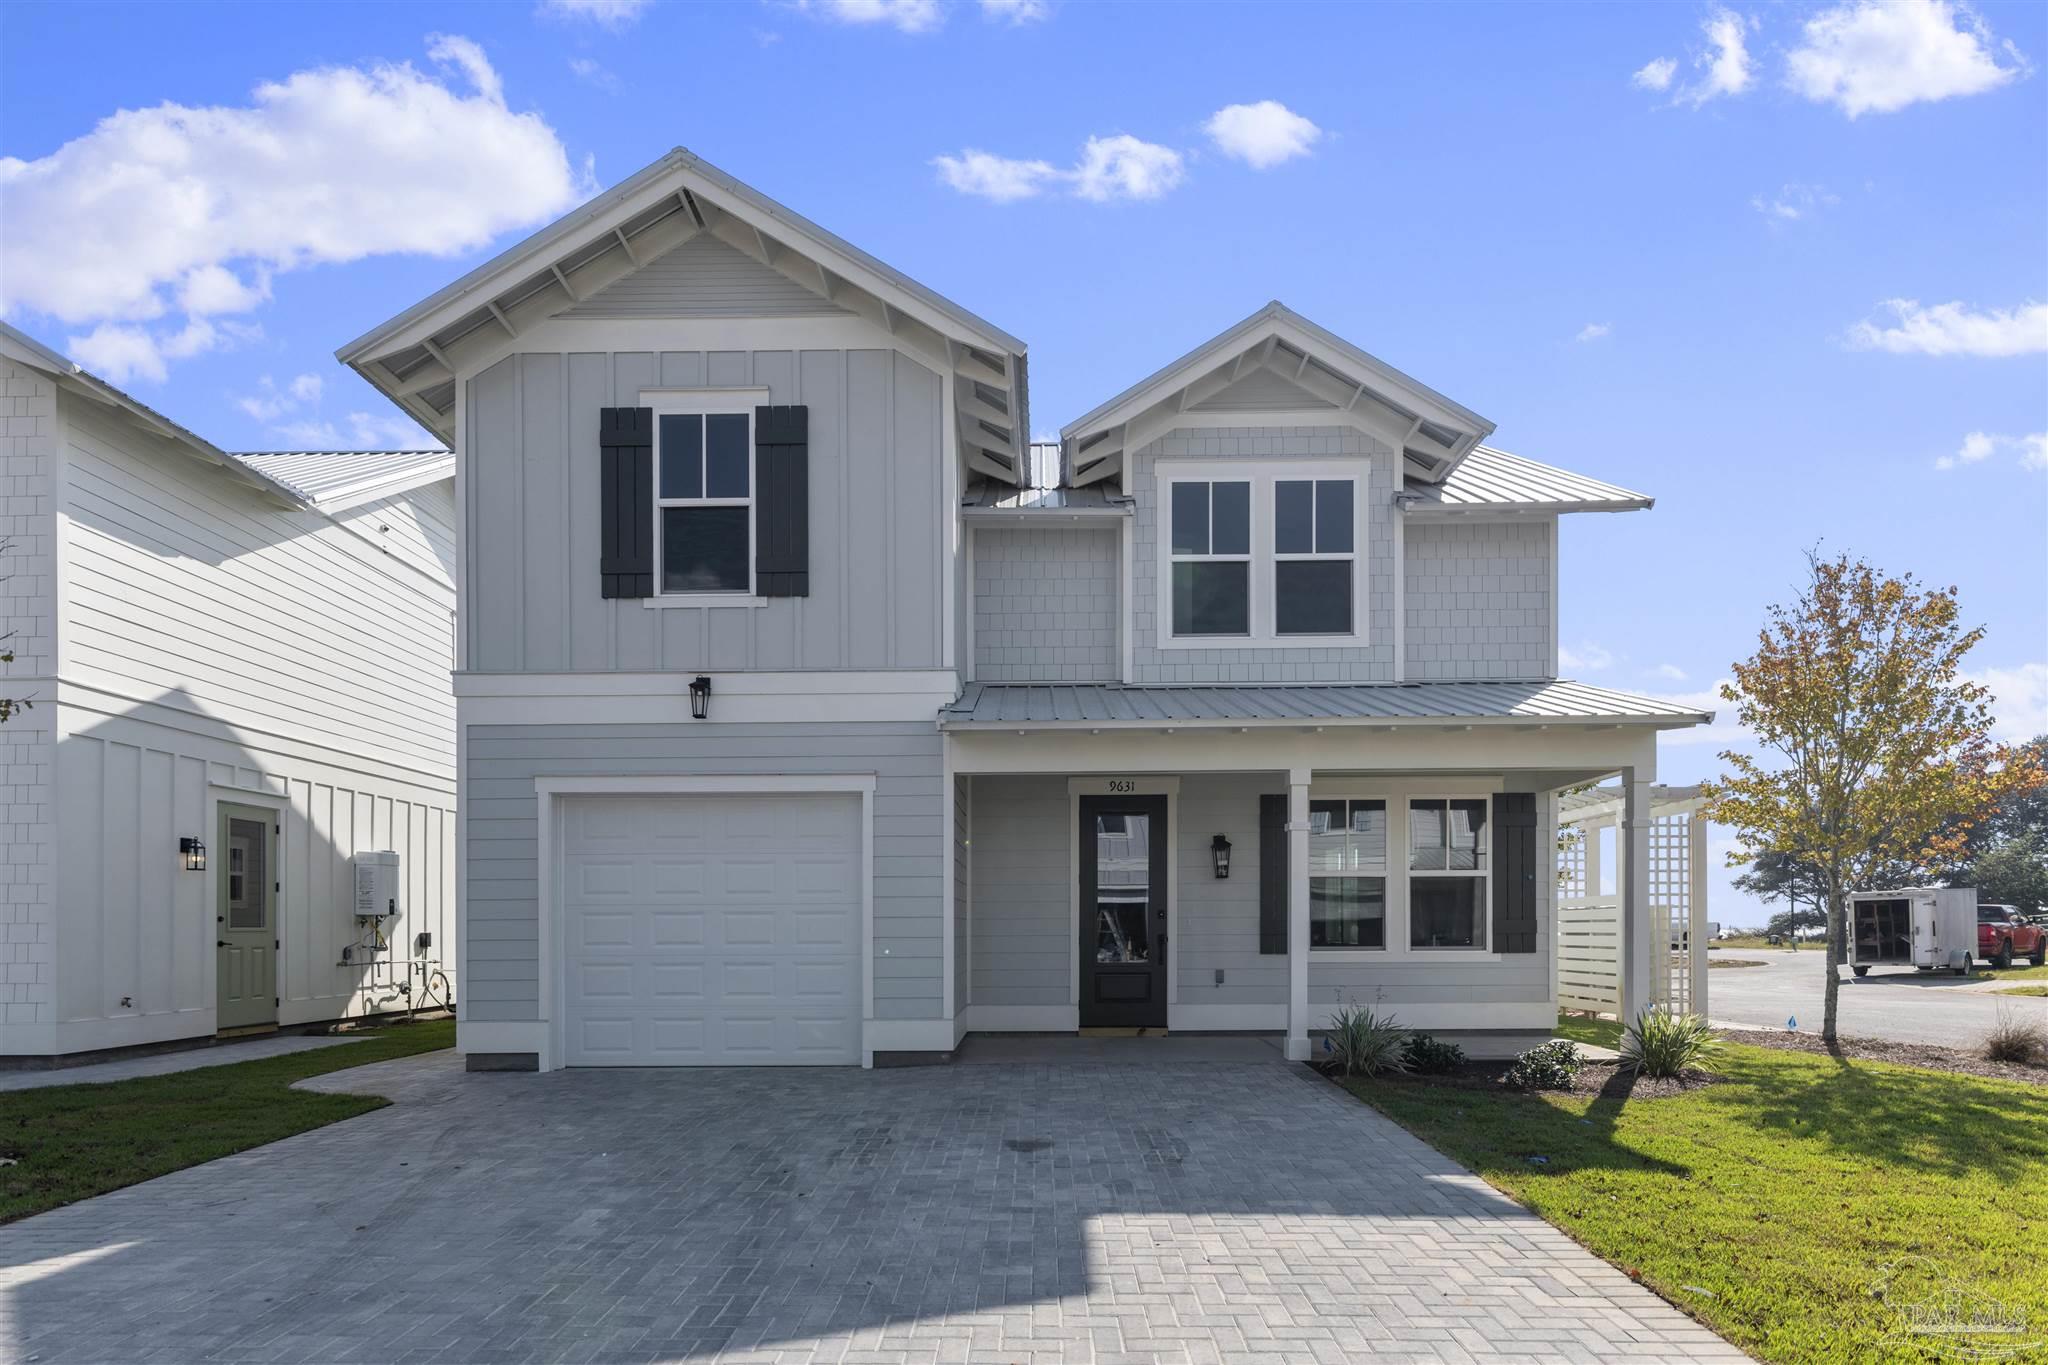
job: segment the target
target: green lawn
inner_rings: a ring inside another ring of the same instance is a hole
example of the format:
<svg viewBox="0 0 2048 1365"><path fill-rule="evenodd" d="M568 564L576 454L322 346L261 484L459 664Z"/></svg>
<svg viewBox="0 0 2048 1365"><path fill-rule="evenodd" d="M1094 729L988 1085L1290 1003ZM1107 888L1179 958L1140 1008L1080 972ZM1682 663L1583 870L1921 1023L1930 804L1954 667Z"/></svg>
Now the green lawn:
<svg viewBox="0 0 2048 1365"><path fill-rule="evenodd" d="M1888 1335L1905 1322L1901 1304L1941 1293L1943 1278L2010 1303L2027 1314L2030 1340L2048 1340L2048 1221L2040 1202L2048 1186L2048 1088L1731 1044L1722 1065L1725 1081L1678 1097L1638 1101L1428 1088L1408 1082L1353 1082L1354 1093L1765 1361L1937 1360L1924 1343ZM1612 1045L1619 1029L1610 1021L1564 1020L1560 1035ZM1872 1296L1893 1266L1893 1299Z"/></svg>
<svg viewBox="0 0 2048 1365"><path fill-rule="evenodd" d="M359 1042L263 1059L109 1083L62 1085L0 1094L0 1158L17 1158L15 1165L0 1165L0 1224L381 1108L389 1101L372 1096L318 1094L289 1089L291 1082L332 1071L453 1046L455 1022L438 1019L366 1033Z"/></svg>
<svg viewBox="0 0 2048 1365"><path fill-rule="evenodd" d="M2015 982L2020 981L2048 981L2048 965L2038 967L2017 965L2011 968L2002 970L1986 966L1980 961L1974 968L1973 974L1977 979ZM2026 959L2016 959L2022 963Z"/></svg>
<svg viewBox="0 0 2048 1365"><path fill-rule="evenodd" d="M2007 996L2048 997L2048 985L2025 985L2021 986L2003 988L1993 993Z"/></svg>

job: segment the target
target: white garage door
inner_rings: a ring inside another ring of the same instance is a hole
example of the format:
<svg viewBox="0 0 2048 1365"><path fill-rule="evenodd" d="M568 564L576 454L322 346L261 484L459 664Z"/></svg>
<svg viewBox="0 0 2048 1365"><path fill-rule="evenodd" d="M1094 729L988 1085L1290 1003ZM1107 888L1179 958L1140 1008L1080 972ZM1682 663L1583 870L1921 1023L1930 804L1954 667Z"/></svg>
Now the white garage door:
<svg viewBox="0 0 2048 1365"><path fill-rule="evenodd" d="M859 1063L861 1035L861 853L859 797L831 795L581 797L565 802L563 865L565 966L565 1059L568 1065L803 1065Z"/></svg>

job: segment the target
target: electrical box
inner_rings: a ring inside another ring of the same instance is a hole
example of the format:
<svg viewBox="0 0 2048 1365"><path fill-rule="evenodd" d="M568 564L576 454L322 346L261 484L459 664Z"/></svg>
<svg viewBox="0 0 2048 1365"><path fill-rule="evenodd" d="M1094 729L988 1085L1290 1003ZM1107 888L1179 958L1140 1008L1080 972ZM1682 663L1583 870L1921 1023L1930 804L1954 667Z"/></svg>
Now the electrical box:
<svg viewBox="0 0 2048 1365"><path fill-rule="evenodd" d="M354 857L354 889L353 916L358 919L396 917L402 910L401 898L400 855L392 851L358 852Z"/></svg>

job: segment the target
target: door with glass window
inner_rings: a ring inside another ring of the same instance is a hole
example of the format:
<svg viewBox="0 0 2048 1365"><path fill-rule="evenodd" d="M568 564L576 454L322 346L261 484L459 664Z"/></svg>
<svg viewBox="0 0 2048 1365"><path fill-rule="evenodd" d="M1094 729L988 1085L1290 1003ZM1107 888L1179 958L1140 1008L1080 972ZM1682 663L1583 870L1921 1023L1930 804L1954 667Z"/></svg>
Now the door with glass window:
<svg viewBox="0 0 2048 1365"><path fill-rule="evenodd" d="M1166 952L1167 948L1166 849L1167 798L1163 796L1083 797L1080 802L1080 1026L1085 1027L1166 1027Z"/></svg>
<svg viewBox="0 0 2048 1365"><path fill-rule="evenodd" d="M274 814L257 808L221 805L217 839L217 1029L228 1030L274 1023L277 1017L277 844Z"/></svg>

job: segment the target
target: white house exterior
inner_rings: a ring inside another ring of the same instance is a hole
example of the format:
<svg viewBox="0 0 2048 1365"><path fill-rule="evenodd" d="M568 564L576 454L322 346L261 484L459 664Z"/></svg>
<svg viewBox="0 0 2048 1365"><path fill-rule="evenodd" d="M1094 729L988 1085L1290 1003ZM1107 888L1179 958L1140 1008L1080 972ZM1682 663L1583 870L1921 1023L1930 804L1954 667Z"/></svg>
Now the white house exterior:
<svg viewBox="0 0 2048 1365"><path fill-rule="evenodd" d="M1488 448L1494 424L1276 303L1032 446L1025 344L680 149L338 353L457 451L462 995L459 1038L472 1066L864 1064L945 1058L968 1032L1122 1027L1276 1032L1298 1058L1340 1003L1373 1004L1431 1031L1550 1029L1555 793L1606 776L1622 779L1628 840L1641 842L1659 731L1705 720L1656 701L1557 679L1556 562L1563 514L1648 508L1645 496ZM1633 1008L1650 980L1645 888L1634 870L1625 889Z"/></svg>
<svg viewBox="0 0 2048 1365"><path fill-rule="evenodd" d="M231 456L11 328L0 327L5 389L0 627L17 657L0 674L0 695L33 703L0 726L0 1057L33 1059L359 1016L445 1000L454 980L455 780L451 652L455 529L451 457L443 452ZM399 854L401 914L369 922L354 916L354 855L389 851Z"/></svg>

